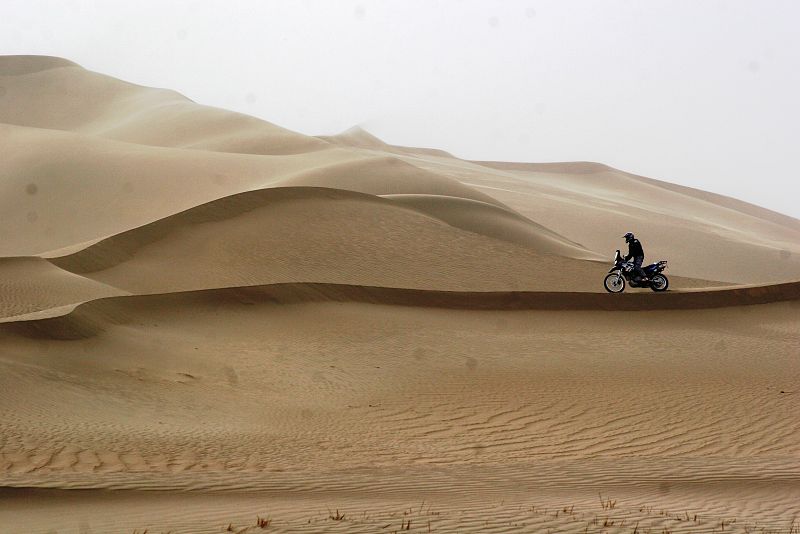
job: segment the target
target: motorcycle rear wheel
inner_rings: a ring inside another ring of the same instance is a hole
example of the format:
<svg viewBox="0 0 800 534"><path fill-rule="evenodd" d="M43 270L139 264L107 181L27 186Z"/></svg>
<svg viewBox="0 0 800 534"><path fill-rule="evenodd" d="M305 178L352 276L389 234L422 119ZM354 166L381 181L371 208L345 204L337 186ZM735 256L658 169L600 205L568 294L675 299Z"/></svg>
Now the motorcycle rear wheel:
<svg viewBox="0 0 800 534"><path fill-rule="evenodd" d="M659 273L653 276L650 281L650 287L653 291L658 292L662 292L667 290L669 286L668 278L664 275Z"/></svg>
<svg viewBox="0 0 800 534"><path fill-rule="evenodd" d="M611 293L620 293L624 291L625 287L625 281L624 277L620 274L614 273L610 273L605 277L604 282L604 286L606 290Z"/></svg>

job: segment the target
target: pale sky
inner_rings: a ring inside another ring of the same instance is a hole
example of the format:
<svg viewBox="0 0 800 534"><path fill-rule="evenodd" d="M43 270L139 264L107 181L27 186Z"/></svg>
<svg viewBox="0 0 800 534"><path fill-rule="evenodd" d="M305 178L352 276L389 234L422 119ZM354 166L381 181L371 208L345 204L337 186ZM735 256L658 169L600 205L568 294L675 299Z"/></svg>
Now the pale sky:
<svg viewBox="0 0 800 534"><path fill-rule="evenodd" d="M399 0L81 1L0 0L0 54L45 54L65 57L93 70L139 84L174 89L198 102L247 113L312 136L336 133L358 124L390 143L441 148L465 158L517 161L597 161L634 173L732 196L800 218L797 147L800 131L800 2L789 0L551 0Z"/></svg>

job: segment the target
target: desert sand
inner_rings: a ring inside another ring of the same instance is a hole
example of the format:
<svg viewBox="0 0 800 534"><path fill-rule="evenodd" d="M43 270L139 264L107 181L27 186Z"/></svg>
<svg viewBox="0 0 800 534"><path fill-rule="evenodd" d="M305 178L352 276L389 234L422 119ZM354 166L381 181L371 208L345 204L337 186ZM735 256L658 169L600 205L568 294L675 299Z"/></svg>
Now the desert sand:
<svg viewBox="0 0 800 534"><path fill-rule="evenodd" d="M199 105L170 90L142 87L96 73L59 57L5 56L0 63L0 352L0 532L62 533L371 532L800 532L800 221L738 200L631 174L596 163L519 163L468 161L439 150L391 146L358 127L336 136L309 137L245 115ZM601 282L627 230L642 238L649 261L669 259L670 292L629 289L622 295L605 294Z"/></svg>

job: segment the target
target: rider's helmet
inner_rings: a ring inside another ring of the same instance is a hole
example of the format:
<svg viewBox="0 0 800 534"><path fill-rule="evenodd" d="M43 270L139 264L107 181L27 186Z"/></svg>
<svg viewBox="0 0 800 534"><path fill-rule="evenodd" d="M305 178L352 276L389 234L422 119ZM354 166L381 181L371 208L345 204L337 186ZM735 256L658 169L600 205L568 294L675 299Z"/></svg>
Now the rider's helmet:
<svg viewBox="0 0 800 534"><path fill-rule="evenodd" d="M630 232L628 232L623 236L625 239L627 243L630 243L633 239L634 241L634 234Z"/></svg>

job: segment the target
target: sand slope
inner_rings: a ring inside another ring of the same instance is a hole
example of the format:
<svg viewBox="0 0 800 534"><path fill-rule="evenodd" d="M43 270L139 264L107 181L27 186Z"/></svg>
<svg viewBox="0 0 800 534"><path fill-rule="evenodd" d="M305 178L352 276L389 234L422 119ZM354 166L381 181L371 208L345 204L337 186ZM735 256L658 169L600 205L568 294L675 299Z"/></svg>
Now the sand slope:
<svg viewBox="0 0 800 534"><path fill-rule="evenodd" d="M338 190L314 188L275 188L239 194L205 204L145 226L111 237L72 255L51 260L59 267L132 292L145 293L285 282L327 282L378 286L452 290L506 290L511 289L596 290L593 264L539 253L531 249L463 230L380 197ZM545 234L538 240L545 243L550 236ZM567 271L572 284L565 285ZM309 221L307 213L315 213Z"/></svg>
<svg viewBox="0 0 800 534"><path fill-rule="evenodd" d="M575 243L528 219L521 216L512 210L499 208L491 204L469 199L441 195L399 194L383 196L399 204L410 207L444 221L453 226L486 236L521 245L537 251L564 257L601 260L602 256L589 251L579 244Z"/></svg>
<svg viewBox="0 0 800 534"><path fill-rule="evenodd" d="M456 179L502 202L508 207L593 251L609 256L624 244L618 237L627 231L635 231L642 239L651 259L668 258L681 275L716 280L747 283L794 280L800 276L800 221L741 201L702 191L630 174L601 164L587 162L549 163L472 162L461 160L443 152L386 145L363 131L353 129L339 136L324 138L343 146L352 146L374 154L391 153L418 167Z"/></svg>
<svg viewBox="0 0 800 534"><path fill-rule="evenodd" d="M112 521L119 530L150 527L179 532L217 532L230 521L242 527L252 523L256 514L271 515L281 531L373 531L399 519L410 505L424 532L429 519L441 531L479 531L488 524L498 531L518 531L521 522L581 533L596 515L674 528L680 525L659 512L700 514L700 522L687 521L680 532L707 531L722 518L738 518L740 523L788 526L796 510L799 413L792 377L797 374L797 302L714 310L631 312L474 311L342 302L282 302L274 293L223 291L98 300L66 318L0 325L2 360L4 445L0 460L7 485L65 488L115 488L114 498L82 491L80 499L27 494L27 504L4 509L2 518L22 518L45 531L47 513L57 502L73 502L60 518L70 526L86 520L96 530ZM616 510L603 512L596 503L598 491L620 501ZM349 518L344 525L327 519L327 508L340 508ZM629 331L642 331L637 350L625 350ZM178 491L152 500L135 489ZM553 511L570 505L578 512L559 519Z"/></svg>
<svg viewBox="0 0 800 534"><path fill-rule="evenodd" d="M91 72L58 57L0 56L0 207L5 219L0 234L0 532L477 532L796 532L800 498L800 409L796 378L800 373L800 221L735 200L634 175L594 163L468 162L436 149L391 146L357 127L337 136L311 137L244 115L202 106L172 91L142 87ZM609 296L600 285L626 230L641 235L649 260L669 259L670 293L637 290ZM255 527L256 515L273 520L267 530Z"/></svg>
<svg viewBox="0 0 800 534"><path fill-rule="evenodd" d="M0 63L0 79L5 89L5 98L0 101L0 122L45 129L66 130L139 144L253 154L282 154L301 153L326 148L328 144L318 139L295 133L249 116L200 105L173 91L139 86L86 70L68 61L34 56L6 56Z"/></svg>
<svg viewBox="0 0 800 534"><path fill-rule="evenodd" d="M735 282L754 283L797 279L800 263L800 227L797 220L734 200L633 175L598 164L481 164L476 167L461 163L456 165L444 158L413 157L416 165L458 178L504 202L507 206L592 250L603 252L625 247L618 236L633 230L642 240L648 258L668 258L681 275ZM501 175L486 174L486 168L497 170ZM611 233L610 228L620 229L620 233Z"/></svg>
<svg viewBox="0 0 800 534"><path fill-rule="evenodd" d="M67 305L80 303L105 297L126 294L125 291L91 280L58 268L49 262L38 257L18 257L16 258L0 258L0 321L13 317L52 308L59 308Z"/></svg>

